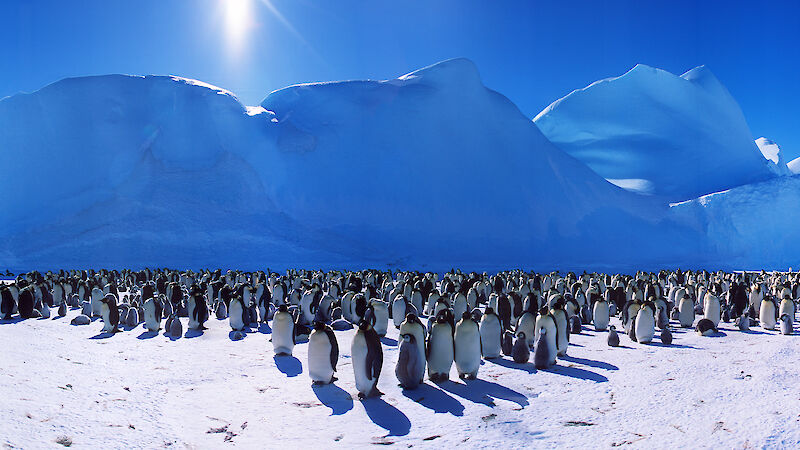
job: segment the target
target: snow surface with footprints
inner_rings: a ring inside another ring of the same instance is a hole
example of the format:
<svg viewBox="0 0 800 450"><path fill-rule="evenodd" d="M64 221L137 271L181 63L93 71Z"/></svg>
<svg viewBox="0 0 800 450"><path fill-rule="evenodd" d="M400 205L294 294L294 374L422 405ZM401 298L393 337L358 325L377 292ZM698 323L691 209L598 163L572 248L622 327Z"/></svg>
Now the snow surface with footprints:
<svg viewBox="0 0 800 450"><path fill-rule="evenodd" d="M416 390L402 391L395 377L398 332L392 326L383 341L384 363L379 385L383 397L361 401L357 399L349 347L355 330L335 332L341 349L336 383L326 386L312 386L307 373L307 344L298 343L291 358L274 356L268 324L252 329L243 340L234 341L227 320L210 319L204 332L188 331L180 339L148 332L141 326L112 335L102 335L100 319L82 327L68 324L79 310L71 310L64 318L0 322L0 442L7 448L55 448L58 440L79 448L223 448L227 445L249 448L276 448L284 441L295 447L348 448L379 444L407 447L451 446L521 448L633 447L644 448L716 447L729 448L796 448L800 443L800 386L795 362L800 358L800 329L788 336L754 327L750 332L741 332L731 323L721 323L719 336L702 338L691 330L673 328L673 346L637 344L621 333L621 348L607 347L605 334L585 325L580 335L573 335L567 356L549 371L536 371L532 363L516 364L508 357L483 362L476 381L459 381L454 367L450 381L436 385L428 380ZM611 321L621 329L618 318Z"/></svg>

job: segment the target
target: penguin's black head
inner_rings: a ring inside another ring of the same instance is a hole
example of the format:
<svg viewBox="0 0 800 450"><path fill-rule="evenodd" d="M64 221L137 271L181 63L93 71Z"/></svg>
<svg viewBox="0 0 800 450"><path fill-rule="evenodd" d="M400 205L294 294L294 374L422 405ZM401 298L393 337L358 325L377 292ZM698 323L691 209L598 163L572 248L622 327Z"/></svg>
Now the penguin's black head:
<svg viewBox="0 0 800 450"><path fill-rule="evenodd" d="M465 320L470 320L472 319L472 315L471 312L467 311L465 311L462 315L462 319Z"/></svg>
<svg viewBox="0 0 800 450"><path fill-rule="evenodd" d="M326 327L326 325L324 322L320 321L315 321L314 324L314 330L320 331L324 331Z"/></svg>
<svg viewBox="0 0 800 450"><path fill-rule="evenodd" d="M419 322L419 319L416 314L412 313L408 313L410 314L407 314L405 320L410 323L414 323Z"/></svg>
<svg viewBox="0 0 800 450"><path fill-rule="evenodd" d="M285 303L280 305L279 305L277 309L280 312L288 312L288 307Z"/></svg>
<svg viewBox="0 0 800 450"><path fill-rule="evenodd" d="M539 314L543 316L548 314L549 312L547 305L543 306L539 309Z"/></svg>

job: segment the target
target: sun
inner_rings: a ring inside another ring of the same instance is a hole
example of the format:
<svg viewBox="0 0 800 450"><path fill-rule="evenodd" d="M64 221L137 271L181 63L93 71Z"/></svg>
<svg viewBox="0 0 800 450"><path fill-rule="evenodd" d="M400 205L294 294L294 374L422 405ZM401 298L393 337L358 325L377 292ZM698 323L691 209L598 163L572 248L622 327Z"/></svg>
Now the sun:
<svg viewBox="0 0 800 450"><path fill-rule="evenodd" d="M253 21L252 0L220 0L222 3L225 22L225 33L228 44L228 50L235 55L241 54L243 52L248 31L252 27Z"/></svg>

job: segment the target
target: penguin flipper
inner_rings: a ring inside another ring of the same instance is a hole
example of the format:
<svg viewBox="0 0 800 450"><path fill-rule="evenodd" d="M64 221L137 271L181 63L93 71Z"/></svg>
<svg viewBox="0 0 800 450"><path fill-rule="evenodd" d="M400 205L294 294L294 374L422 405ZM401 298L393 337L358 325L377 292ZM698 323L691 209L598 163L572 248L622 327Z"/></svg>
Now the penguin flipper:
<svg viewBox="0 0 800 450"><path fill-rule="evenodd" d="M325 328L325 332L330 342L331 347L330 360L333 371L336 371L336 367L338 362L339 353L339 349L338 342L333 331L330 327L326 326Z"/></svg>

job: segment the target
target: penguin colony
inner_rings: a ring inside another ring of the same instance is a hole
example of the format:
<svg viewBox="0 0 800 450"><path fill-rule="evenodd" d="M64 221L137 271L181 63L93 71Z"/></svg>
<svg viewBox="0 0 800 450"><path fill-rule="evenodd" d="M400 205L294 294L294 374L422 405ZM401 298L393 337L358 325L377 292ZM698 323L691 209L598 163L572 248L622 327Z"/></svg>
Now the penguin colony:
<svg viewBox="0 0 800 450"><path fill-rule="evenodd" d="M366 270L359 272L288 270L283 276L273 272L143 270L138 271L85 271L30 272L0 286L0 320L64 318L69 310L80 310L72 325L89 325L95 317L102 319L102 332L111 334L139 327L179 338L184 333L181 318L188 318L188 330L202 330L211 316L229 322L232 340L242 339L252 326L271 322L271 345L276 355L291 355L296 344L308 342L308 373L314 384L326 384L336 381L339 348L335 331L356 329L351 349L353 375L360 398L381 395L377 388L383 364L382 338L390 325L399 329L399 355L394 374L402 388L415 389L427 378L433 382L448 381L453 365L461 379L477 379L482 359L510 357L517 364L533 363L537 369L546 370L567 354L571 334L581 333L583 326L602 332L610 347L621 346L617 328L608 322L616 316L629 340L645 345L659 338L662 345L672 345L671 327L693 328L703 336L718 334L719 322L732 322L743 332L755 326L792 335L800 284L800 273L674 271L640 272L632 276L623 274L503 272L493 275L452 271L444 274Z"/></svg>

